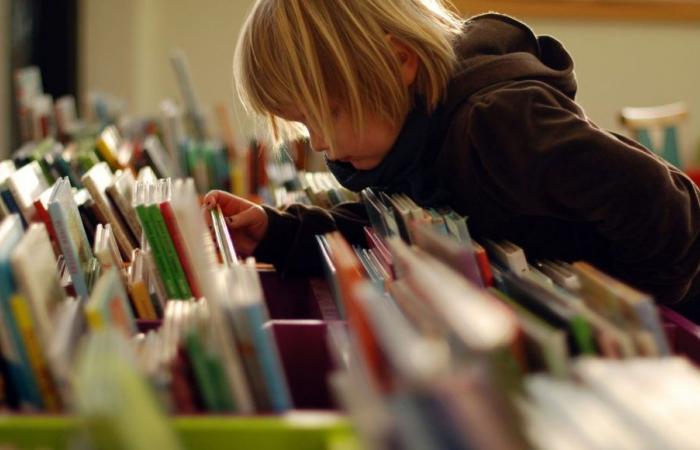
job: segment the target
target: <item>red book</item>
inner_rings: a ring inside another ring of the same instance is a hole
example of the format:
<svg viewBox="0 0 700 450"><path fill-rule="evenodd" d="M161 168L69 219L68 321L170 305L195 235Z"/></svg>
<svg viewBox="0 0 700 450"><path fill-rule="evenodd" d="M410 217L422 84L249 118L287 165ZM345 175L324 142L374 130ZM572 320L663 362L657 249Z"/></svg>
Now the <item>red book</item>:
<svg viewBox="0 0 700 450"><path fill-rule="evenodd" d="M33 203L35 210L35 220L38 219L45 224L47 230L50 237L51 241L57 242L55 231L53 227L52 221L47 209L48 200L51 194L52 188L49 188L42 193Z"/></svg>
<svg viewBox="0 0 700 450"><path fill-rule="evenodd" d="M376 250L375 254L386 271L386 272L395 276L393 269L392 258L391 253L383 240L371 227L364 227L364 231L369 247Z"/></svg>
<svg viewBox="0 0 700 450"><path fill-rule="evenodd" d="M165 201L160 204L160 210L176 251L182 267L193 295L196 298L200 298L202 295L195 273L193 271L191 262L179 227L177 221L174 211L169 201Z"/></svg>
<svg viewBox="0 0 700 450"><path fill-rule="evenodd" d="M481 245L474 241L474 247L476 259L481 273L482 279L486 288L493 286L493 274L491 270L487 254L485 250Z"/></svg>

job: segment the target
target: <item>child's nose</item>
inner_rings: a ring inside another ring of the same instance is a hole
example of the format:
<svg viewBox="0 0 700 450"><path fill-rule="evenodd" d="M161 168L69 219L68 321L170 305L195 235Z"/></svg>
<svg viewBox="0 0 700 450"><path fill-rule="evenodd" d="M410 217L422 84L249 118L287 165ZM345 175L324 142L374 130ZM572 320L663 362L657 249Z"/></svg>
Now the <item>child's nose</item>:
<svg viewBox="0 0 700 450"><path fill-rule="evenodd" d="M313 131L309 130L310 137L310 144L312 149L317 152L323 152L329 150L329 146L323 137L319 134Z"/></svg>

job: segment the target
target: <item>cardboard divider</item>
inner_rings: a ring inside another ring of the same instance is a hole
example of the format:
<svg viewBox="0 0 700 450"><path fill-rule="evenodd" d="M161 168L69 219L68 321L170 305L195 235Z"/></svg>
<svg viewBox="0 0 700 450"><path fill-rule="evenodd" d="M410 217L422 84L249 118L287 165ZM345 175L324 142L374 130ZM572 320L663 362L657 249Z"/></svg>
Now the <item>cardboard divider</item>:
<svg viewBox="0 0 700 450"><path fill-rule="evenodd" d="M670 345L674 353L684 355L696 364L700 364L700 326L689 320L680 314L665 306L661 306L659 309L665 326Z"/></svg>
<svg viewBox="0 0 700 450"><path fill-rule="evenodd" d="M333 367L333 363L327 341L327 326L329 322L318 320L271 320L267 325L275 337L289 386L293 402L296 409L333 409L337 407L334 401L327 382L328 376Z"/></svg>
<svg viewBox="0 0 700 450"><path fill-rule="evenodd" d="M266 324L276 341L295 409L314 410L337 409L328 386L327 379L333 365L327 341L327 323L339 322L339 314L325 280L321 278L280 278L275 272L261 271L260 275L271 320ZM160 328L161 320L136 320L138 330L143 333Z"/></svg>
<svg viewBox="0 0 700 450"><path fill-rule="evenodd" d="M259 273L266 301L271 319L323 319L322 308L328 310L327 299L321 298L323 304L319 304L318 287L312 289L312 284L319 285L326 282L321 279L316 280L308 278L294 277L283 278L275 271L260 271Z"/></svg>

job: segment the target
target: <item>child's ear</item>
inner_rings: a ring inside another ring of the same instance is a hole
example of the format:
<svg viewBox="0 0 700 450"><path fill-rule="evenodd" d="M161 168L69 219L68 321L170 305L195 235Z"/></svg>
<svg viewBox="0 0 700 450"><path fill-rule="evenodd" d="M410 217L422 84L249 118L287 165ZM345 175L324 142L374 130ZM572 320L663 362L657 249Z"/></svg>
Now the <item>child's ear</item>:
<svg viewBox="0 0 700 450"><path fill-rule="evenodd" d="M392 35L387 35L390 44L393 48L394 52L397 57L400 67L403 83L406 87L410 87L414 82L417 74L418 66L418 58L416 52L409 46Z"/></svg>

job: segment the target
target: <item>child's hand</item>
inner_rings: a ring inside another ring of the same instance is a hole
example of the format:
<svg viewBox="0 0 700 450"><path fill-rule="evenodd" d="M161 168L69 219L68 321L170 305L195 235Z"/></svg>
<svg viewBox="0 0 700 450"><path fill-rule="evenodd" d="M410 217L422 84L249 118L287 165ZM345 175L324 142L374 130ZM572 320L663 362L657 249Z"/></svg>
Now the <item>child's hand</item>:
<svg viewBox="0 0 700 450"><path fill-rule="evenodd" d="M208 192L204 199L204 204L207 210L205 214L205 220L211 226L211 218L208 210L214 207L218 204L229 228L236 251L240 256L246 257L252 255L259 243L265 235L268 227L268 220L267 215L261 206L244 199L222 191L216 190Z"/></svg>

